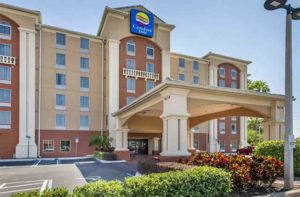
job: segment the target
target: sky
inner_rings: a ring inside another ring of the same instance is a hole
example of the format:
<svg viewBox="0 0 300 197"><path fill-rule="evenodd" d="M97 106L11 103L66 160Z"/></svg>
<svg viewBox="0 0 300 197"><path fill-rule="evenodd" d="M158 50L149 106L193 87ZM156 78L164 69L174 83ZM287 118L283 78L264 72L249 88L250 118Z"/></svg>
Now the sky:
<svg viewBox="0 0 300 197"><path fill-rule="evenodd" d="M250 78L254 80L265 80L270 86L272 93L284 94L285 39L285 18L286 12L283 10L269 11L265 10L263 6L264 0L247 1L235 0L229 0L225 2L224 0L189 0L187 1L177 0L80 0L1 0L0 2L41 11L42 15L43 24L51 25L90 34L96 34L105 6L116 7L135 5L143 5L166 22L176 26L171 35L171 51L199 57L201 57L210 51L247 60L253 61L249 66ZM297 99L294 103L293 112L294 110L294 132L296 136L300 136L300 77L296 74L300 73L300 21L293 21L293 89L294 95ZM300 7L300 0L287 0L295 7Z"/></svg>

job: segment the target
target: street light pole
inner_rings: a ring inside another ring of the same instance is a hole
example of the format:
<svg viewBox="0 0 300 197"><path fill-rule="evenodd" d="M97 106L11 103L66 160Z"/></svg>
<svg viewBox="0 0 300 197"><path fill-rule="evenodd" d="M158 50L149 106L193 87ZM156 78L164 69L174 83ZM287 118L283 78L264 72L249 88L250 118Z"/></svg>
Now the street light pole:
<svg viewBox="0 0 300 197"><path fill-rule="evenodd" d="M294 100L292 90L292 30L292 20L300 20L300 8L293 8L290 4L286 5L287 0L266 0L264 4L265 9L270 10L274 10L282 8L287 11L286 20L286 41L285 74L285 134L284 157L284 189L292 189L294 186L294 163L293 150L295 146L295 141L293 133L293 102Z"/></svg>
<svg viewBox="0 0 300 197"><path fill-rule="evenodd" d="M290 142L293 141L293 106L292 83L292 9L289 4L286 9L287 9L286 22L286 43L285 76L285 131L285 135L284 158L284 189L290 189L294 187L294 166L293 153L293 149L290 145Z"/></svg>

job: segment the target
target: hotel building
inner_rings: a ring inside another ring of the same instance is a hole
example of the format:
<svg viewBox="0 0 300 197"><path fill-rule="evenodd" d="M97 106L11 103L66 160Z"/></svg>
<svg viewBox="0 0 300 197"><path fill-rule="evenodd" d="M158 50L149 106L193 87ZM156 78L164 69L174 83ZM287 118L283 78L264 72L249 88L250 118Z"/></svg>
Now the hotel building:
<svg viewBox="0 0 300 197"><path fill-rule="evenodd" d="M141 5L117 8L105 8L97 34L92 35L42 24L40 12L0 3L0 158L54 157L85 156L93 153L94 148L89 146L90 136L102 134L109 135L113 140L112 144L119 159L129 159L130 154L154 154L163 157L175 157L188 156L197 149L210 152L234 152L237 148L247 146L247 117L264 117L264 140L280 139L284 134L284 95L259 93L247 90L247 67L252 62L210 52L201 58L171 52L170 35L175 26L167 23Z"/></svg>

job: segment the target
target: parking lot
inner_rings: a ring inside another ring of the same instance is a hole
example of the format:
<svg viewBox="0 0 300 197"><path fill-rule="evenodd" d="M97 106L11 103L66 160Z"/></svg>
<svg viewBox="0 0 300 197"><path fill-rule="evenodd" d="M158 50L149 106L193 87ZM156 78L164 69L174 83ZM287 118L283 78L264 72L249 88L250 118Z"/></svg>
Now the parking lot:
<svg viewBox="0 0 300 197"><path fill-rule="evenodd" d="M136 172L136 168L134 165L127 163L123 163L103 164L92 158L84 158L82 159L52 159L42 160L22 161L0 162L0 197L4 197L9 196L14 193L35 190L43 191L48 188L65 187L71 191L77 186L85 185L88 182L95 181L99 179L110 180L118 180L122 181L125 177L134 176Z"/></svg>

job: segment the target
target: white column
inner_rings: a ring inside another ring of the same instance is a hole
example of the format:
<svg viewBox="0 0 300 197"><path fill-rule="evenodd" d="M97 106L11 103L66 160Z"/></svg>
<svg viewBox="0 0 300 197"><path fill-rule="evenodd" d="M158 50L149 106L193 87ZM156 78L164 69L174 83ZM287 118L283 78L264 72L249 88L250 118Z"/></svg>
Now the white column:
<svg viewBox="0 0 300 197"><path fill-rule="evenodd" d="M35 143L35 76L35 38L35 31L33 30L20 27L19 29L20 35L20 61L19 65L20 67L19 84L20 88L19 95L19 142L16 148L16 158L26 158L28 157L33 158L37 157L37 146Z"/></svg>
<svg viewBox="0 0 300 197"><path fill-rule="evenodd" d="M128 151L128 132L129 130L125 128L122 128L115 130L115 137L116 135L115 140L116 145L115 147L115 151Z"/></svg>
<svg viewBox="0 0 300 197"><path fill-rule="evenodd" d="M120 42L116 40L108 40L108 53L107 64L108 74L109 90L108 88L109 94L109 102L108 100L109 106L109 115L108 113L109 119L109 134L113 139L112 146L116 146L116 141L115 139L117 138L115 130L117 129L116 121L117 121L115 117L112 116L112 113L117 111L119 108L119 44Z"/></svg>
<svg viewBox="0 0 300 197"><path fill-rule="evenodd" d="M218 86L218 67L216 65L212 65L212 63L209 67L209 85L212 86Z"/></svg>
<svg viewBox="0 0 300 197"><path fill-rule="evenodd" d="M240 89L245 90L247 90L247 73L241 72L240 75Z"/></svg>
<svg viewBox="0 0 300 197"><path fill-rule="evenodd" d="M162 156L189 156L190 154L188 151L188 119L190 115L187 111L187 96L189 92L188 90L185 90L173 88L169 88L161 93L163 97L163 114L160 116L163 120L163 151L159 154Z"/></svg>
<svg viewBox="0 0 300 197"><path fill-rule="evenodd" d="M240 117L240 143L239 147L243 147L248 146L247 137L247 133L248 129L247 126L248 118L246 117Z"/></svg>
<svg viewBox="0 0 300 197"><path fill-rule="evenodd" d="M188 136L189 134L189 150L195 150L194 143L194 132L193 131L189 131Z"/></svg>
<svg viewBox="0 0 300 197"><path fill-rule="evenodd" d="M159 151L159 142L160 138L156 137L154 137L153 140L154 144L153 149L155 151Z"/></svg>
<svg viewBox="0 0 300 197"><path fill-rule="evenodd" d="M162 51L162 74L161 79L163 82L166 78L170 78L171 76L171 59L170 52L168 51Z"/></svg>
<svg viewBox="0 0 300 197"><path fill-rule="evenodd" d="M217 152L219 151L218 142L218 120L217 119L209 121L209 152L212 153Z"/></svg>

